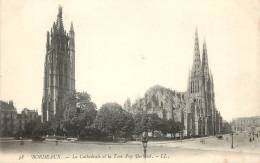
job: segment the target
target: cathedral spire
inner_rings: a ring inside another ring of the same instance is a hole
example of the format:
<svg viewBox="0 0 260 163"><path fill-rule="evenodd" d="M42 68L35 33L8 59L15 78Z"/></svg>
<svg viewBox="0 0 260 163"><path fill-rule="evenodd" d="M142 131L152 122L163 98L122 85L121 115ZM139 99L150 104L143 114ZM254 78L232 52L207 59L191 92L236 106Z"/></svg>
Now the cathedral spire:
<svg viewBox="0 0 260 163"><path fill-rule="evenodd" d="M207 51L206 42L204 39L203 46L202 63L202 70L204 74L204 75L208 75L209 74L208 65L208 60Z"/></svg>
<svg viewBox="0 0 260 163"><path fill-rule="evenodd" d="M200 73L199 72L200 66L201 66L200 51L199 45L198 32L197 27L196 29L195 34L195 38L194 42L195 40L194 48L194 52L193 65L192 70L194 74Z"/></svg>
<svg viewBox="0 0 260 163"><path fill-rule="evenodd" d="M69 45L71 49L74 49L74 37L75 33L74 35L74 29L72 21L71 24L69 32L70 42L69 40Z"/></svg>
<svg viewBox="0 0 260 163"><path fill-rule="evenodd" d="M57 18L57 22L56 23L58 31L63 31L64 26L63 28L62 12L62 8L63 7L59 6Z"/></svg>
<svg viewBox="0 0 260 163"><path fill-rule="evenodd" d="M71 22L70 28L70 32L74 32L73 22Z"/></svg>
<svg viewBox="0 0 260 163"><path fill-rule="evenodd" d="M48 51L50 44L49 37L50 39L49 32L48 30L47 32L47 36L46 49Z"/></svg>

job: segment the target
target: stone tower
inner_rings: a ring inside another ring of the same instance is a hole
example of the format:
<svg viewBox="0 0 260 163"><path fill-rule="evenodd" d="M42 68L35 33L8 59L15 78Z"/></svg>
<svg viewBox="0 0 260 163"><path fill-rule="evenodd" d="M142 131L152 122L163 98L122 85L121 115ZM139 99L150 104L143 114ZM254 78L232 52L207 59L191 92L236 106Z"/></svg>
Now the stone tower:
<svg viewBox="0 0 260 163"><path fill-rule="evenodd" d="M44 85L42 103L42 121L58 121L62 119L65 106L66 97L70 95L75 92L75 43L74 39L75 35L74 33L73 24L71 23L70 31L68 32L64 29L62 17L62 7L59 7L58 11L57 20L53 24L51 30L47 32L46 51L44 69Z"/></svg>
<svg viewBox="0 0 260 163"><path fill-rule="evenodd" d="M200 52L198 34L197 29L195 33L195 38L194 53L192 70L190 71L189 76L187 92L188 97L187 106L187 124L186 122L187 130L187 135L215 135L215 127L216 111L215 106L214 93L213 78L210 72L208 64L208 59L206 43L205 41L203 42L202 59L200 57Z"/></svg>

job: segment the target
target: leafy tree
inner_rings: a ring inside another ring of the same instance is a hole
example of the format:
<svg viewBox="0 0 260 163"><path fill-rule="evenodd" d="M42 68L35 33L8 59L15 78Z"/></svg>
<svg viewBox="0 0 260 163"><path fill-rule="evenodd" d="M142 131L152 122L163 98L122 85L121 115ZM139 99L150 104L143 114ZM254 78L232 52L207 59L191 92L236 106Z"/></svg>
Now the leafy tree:
<svg viewBox="0 0 260 163"><path fill-rule="evenodd" d="M91 99L90 95L86 92L81 92L83 93L78 93L72 97L72 99L76 100L76 107L74 110L69 112L73 115L69 115L69 119L66 119L63 123L63 129L66 133L67 135L72 136L79 136L81 131L85 129L83 128L90 128L93 123L96 117L97 112L95 103L92 102ZM72 108L68 108L72 110L74 109Z"/></svg>
<svg viewBox="0 0 260 163"><path fill-rule="evenodd" d="M164 119L162 119L159 125L160 126L160 130L164 135L168 133L169 133L169 129L168 120Z"/></svg>
<svg viewBox="0 0 260 163"><path fill-rule="evenodd" d="M131 114L130 114L124 110L122 108L119 104L115 103L107 103L103 105L102 104L101 108L98 113L97 116L95 123L98 128L105 132L114 137L126 137L130 136L134 128L134 120Z"/></svg>
<svg viewBox="0 0 260 163"><path fill-rule="evenodd" d="M175 136L174 137L174 139L177 131L177 128L176 123L173 119L169 119L168 121L169 131L171 133L171 137Z"/></svg>
<svg viewBox="0 0 260 163"><path fill-rule="evenodd" d="M139 113L138 113L136 114L135 114L133 118L134 118L134 125L135 123L134 132L135 134L140 135L143 131L143 126L142 122L143 124L142 117L143 119L143 114Z"/></svg>
<svg viewBox="0 0 260 163"><path fill-rule="evenodd" d="M176 123L176 133L178 133L182 134L182 132L184 129L184 124L180 122L176 122L175 125Z"/></svg>
<svg viewBox="0 0 260 163"><path fill-rule="evenodd" d="M151 131L153 135L155 130L160 131L161 129L161 124L162 119L155 113L149 114L145 114L139 113L134 116L134 119L135 124L134 133L138 135L139 135L146 130L147 131Z"/></svg>
<svg viewBox="0 0 260 163"><path fill-rule="evenodd" d="M41 129L40 131L41 127L41 122L38 120L32 120L26 123L25 124L23 134L24 137L28 137L37 136L41 135Z"/></svg>
<svg viewBox="0 0 260 163"><path fill-rule="evenodd" d="M130 111L132 106L131 103L131 102L130 98L126 98L128 99L125 101L123 108L124 107L123 109L127 111Z"/></svg>
<svg viewBox="0 0 260 163"><path fill-rule="evenodd" d="M81 139L96 140L104 139L107 135L107 133L103 132L99 129L98 128L90 127L91 128L87 128L83 129L81 133L80 132L80 137Z"/></svg>
<svg viewBox="0 0 260 163"><path fill-rule="evenodd" d="M154 133L154 131L158 130L159 132L160 128L160 125L162 120L163 119L159 118L158 114L154 113L152 114L148 114L148 130L152 132L153 135Z"/></svg>

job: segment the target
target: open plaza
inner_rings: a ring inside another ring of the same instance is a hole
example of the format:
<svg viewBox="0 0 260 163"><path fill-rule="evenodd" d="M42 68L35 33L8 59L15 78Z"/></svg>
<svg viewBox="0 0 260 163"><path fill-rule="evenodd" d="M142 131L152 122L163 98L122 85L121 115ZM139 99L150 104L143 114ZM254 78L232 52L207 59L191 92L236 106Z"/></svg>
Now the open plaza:
<svg viewBox="0 0 260 163"><path fill-rule="evenodd" d="M64 142L60 141L57 143L54 141L35 142L30 140L24 140L21 145L21 140L5 139L1 139L0 143L1 149L0 148L1 157L8 157L12 156L13 161L21 162L31 160L37 160L37 162L47 162L54 159L57 160L75 160L83 162L87 160L98 161L104 159L122 159L130 161L133 159L141 161L144 160L143 155L143 149L142 142L138 141L131 141L123 143L109 142L82 141L70 142ZM254 137L254 140L250 140L248 133L235 133L233 136L233 148L231 148L232 144L232 136L228 134L223 136L223 138L218 138L214 136L171 141L148 141L147 154L146 160L154 161L158 159L162 161L167 161L182 160L182 162L189 162L195 159L212 162L229 162L239 163L245 162L260 163L260 137Z"/></svg>

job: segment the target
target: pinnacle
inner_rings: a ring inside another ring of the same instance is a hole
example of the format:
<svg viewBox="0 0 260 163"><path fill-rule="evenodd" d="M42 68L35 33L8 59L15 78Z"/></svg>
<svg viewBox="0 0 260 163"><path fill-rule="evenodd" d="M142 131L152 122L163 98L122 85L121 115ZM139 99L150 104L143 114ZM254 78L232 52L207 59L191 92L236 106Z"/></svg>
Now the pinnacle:
<svg viewBox="0 0 260 163"><path fill-rule="evenodd" d="M70 31L74 31L73 22L71 22Z"/></svg>
<svg viewBox="0 0 260 163"><path fill-rule="evenodd" d="M59 5L58 12L58 16L62 17L62 7L63 6Z"/></svg>

